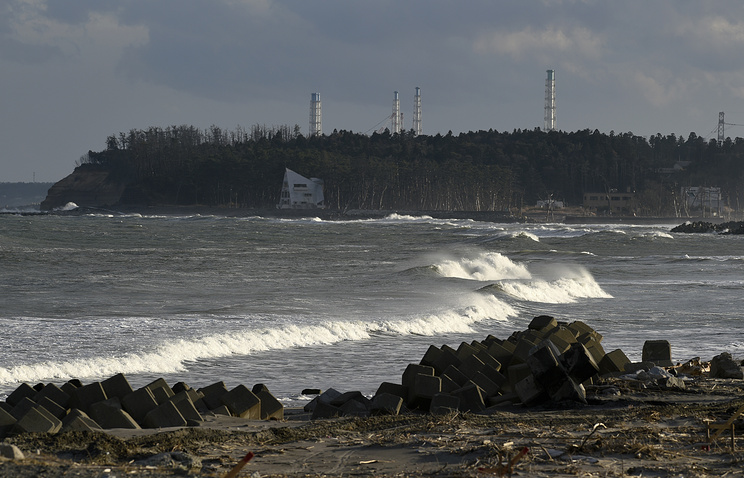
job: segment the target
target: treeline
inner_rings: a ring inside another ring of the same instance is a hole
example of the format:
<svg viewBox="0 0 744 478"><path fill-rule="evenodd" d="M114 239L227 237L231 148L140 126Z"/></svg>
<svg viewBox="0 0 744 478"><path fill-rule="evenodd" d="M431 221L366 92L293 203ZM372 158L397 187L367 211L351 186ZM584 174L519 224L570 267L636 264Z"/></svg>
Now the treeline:
<svg viewBox="0 0 744 478"><path fill-rule="evenodd" d="M609 135L587 129L575 132L544 132L539 129L508 132L484 131L418 137L411 132L363 134L343 131L316 137L303 137L299 127L255 125L249 129L224 130L215 126L203 131L190 125L136 130L107 137L105 150L84 155L79 164L95 164L110 170L115 178L130 184L125 201L135 203L229 205L244 207L273 207L277 204L285 168L324 180L326 203L332 208L499 211L530 205L541 199L563 200L567 205L581 205L583 192L635 191L641 205L638 214L669 214L678 206L680 186L720 186L732 206L737 208L743 193L741 186L744 170L744 139L726 140L723 144L691 134L686 138L671 135L646 138L629 133Z"/></svg>

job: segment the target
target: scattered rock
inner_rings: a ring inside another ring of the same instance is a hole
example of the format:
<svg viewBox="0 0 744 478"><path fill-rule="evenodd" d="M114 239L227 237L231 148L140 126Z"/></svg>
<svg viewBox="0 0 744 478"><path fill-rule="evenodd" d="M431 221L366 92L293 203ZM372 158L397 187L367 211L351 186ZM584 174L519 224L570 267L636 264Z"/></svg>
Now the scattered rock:
<svg viewBox="0 0 744 478"><path fill-rule="evenodd" d="M710 365L710 376L714 378L743 379L744 375L741 365L736 363L730 353L725 352L712 358Z"/></svg>
<svg viewBox="0 0 744 478"><path fill-rule="evenodd" d="M0 444L0 456L8 459L15 460L22 460L25 458L22 452L16 445L8 444Z"/></svg>

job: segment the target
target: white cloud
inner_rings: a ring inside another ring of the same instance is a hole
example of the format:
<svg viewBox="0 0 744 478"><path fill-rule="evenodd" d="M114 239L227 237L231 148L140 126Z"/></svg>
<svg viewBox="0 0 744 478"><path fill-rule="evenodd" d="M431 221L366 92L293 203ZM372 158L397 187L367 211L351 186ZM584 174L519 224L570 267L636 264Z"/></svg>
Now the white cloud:
<svg viewBox="0 0 744 478"><path fill-rule="evenodd" d="M602 37L583 27L577 27L566 29L551 27L540 29L528 26L521 30L512 32L500 31L490 32L479 36L474 43L474 49L481 53L494 53L508 55L517 59L530 55L539 55L556 52L562 52L572 54L576 53L586 58L595 59L601 57L604 41Z"/></svg>

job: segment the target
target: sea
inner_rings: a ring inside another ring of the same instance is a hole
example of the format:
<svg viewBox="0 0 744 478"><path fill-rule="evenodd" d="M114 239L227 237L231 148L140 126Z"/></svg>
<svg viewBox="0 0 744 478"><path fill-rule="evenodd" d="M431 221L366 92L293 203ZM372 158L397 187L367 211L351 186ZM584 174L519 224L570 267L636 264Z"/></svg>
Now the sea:
<svg viewBox="0 0 744 478"><path fill-rule="evenodd" d="M73 216L2 214L0 226L0 401L22 383L62 383L75 377L88 384L123 372L135 389L162 377L169 383L185 382L196 389L222 380L228 388L263 384L288 407L301 406L313 397L301 393L308 388L360 391L370 397L382 382L399 382L408 363L418 363L430 345L457 345L493 335L503 339L526 328L535 316L547 314L566 322L581 320L601 334L605 351L620 349L633 361L640 361L645 340L668 340L676 363L728 352L741 359L744 354L744 236L671 233L672 225L594 224L590 225L502 223L391 214L382 218L338 221L307 218L236 217L193 215L90 214Z"/></svg>

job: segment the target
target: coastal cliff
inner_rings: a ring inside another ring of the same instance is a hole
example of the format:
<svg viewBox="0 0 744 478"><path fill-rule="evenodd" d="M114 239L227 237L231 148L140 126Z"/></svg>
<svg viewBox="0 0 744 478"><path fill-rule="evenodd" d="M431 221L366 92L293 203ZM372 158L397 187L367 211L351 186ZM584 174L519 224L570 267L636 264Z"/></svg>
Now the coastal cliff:
<svg viewBox="0 0 744 478"><path fill-rule="evenodd" d="M111 177L111 172L95 165L86 164L78 167L69 175L53 185L49 190L47 195L40 205L41 211L48 211L65 206L68 202L73 202L79 206L86 207L106 207L120 204L127 186L126 182L118 181Z"/></svg>

